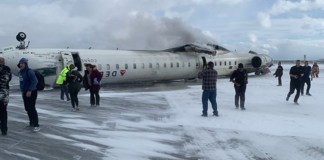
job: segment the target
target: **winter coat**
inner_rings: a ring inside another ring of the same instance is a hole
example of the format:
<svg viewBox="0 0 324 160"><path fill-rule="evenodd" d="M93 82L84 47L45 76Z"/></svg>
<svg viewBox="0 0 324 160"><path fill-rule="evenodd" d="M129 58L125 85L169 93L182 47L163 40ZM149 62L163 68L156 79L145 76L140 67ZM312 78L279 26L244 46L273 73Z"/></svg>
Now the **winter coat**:
<svg viewBox="0 0 324 160"><path fill-rule="evenodd" d="M274 74L272 74L276 76L274 77L281 77L283 74L283 67L282 66L278 66Z"/></svg>
<svg viewBox="0 0 324 160"><path fill-rule="evenodd" d="M247 84L248 82L248 75L246 70L245 69L241 71L238 69L234 71L230 77L230 81L233 82L234 82L235 85L239 85L242 86Z"/></svg>
<svg viewBox="0 0 324 160"><path fill-rule="evenodd" d="M81 88L82 76L78 71L74 70L70 73L69 73L67 78L68 88L70 92L79 92Z"/></svg>
<svg viewBox="0 0 324 160"><path fill-rule="evenodd" d="M102 74L96 69L95 69L91 72L90 77L90 88L89 86L90 91L99 91L101 86L101 83L100 82L102 78Z"/></svg>
<svg viewBox="0 0 324 160"><path fill-rule="evenodd" d="M6 104L8 104L9 100L9 83L11 80L12 76L10 68L7 66L0 64L0 102Z"/></svg>
<svg viewBox="0 0 324 160"><path fill-rule="evenodd" d="M67 66L65 67L64 67L59 76L57 79L56 84L61 85L66 84L67 75L70 70L70 68L71 67Z"/></svg>
<svg viewBox="0 0 324 160"><path fill-rule="evenodd" d="M38 82L37 78L33 70L29 68L27 64L26 64L25 68L19 71L19 75L20 87L21 92L33 91L36 90L36 86Z"/></svg>

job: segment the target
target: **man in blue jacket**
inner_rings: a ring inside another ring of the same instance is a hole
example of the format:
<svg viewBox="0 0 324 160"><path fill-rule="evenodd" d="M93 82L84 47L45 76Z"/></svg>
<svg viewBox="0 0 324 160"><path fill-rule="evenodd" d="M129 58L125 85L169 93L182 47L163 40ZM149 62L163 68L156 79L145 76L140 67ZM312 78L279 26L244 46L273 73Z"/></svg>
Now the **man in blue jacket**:
<svg viewBox="0 0 324 160"><path fill-rule="evenodd" d="M38 114L35 106L36 104L37 95L37 91L36 86L38 81L36 76L33 70L28 67L28 61L26 58L22 58L19 62L17 66L20 68L19 74L20 88L21 91L25 109L28 115L29 121L29 126L27 127L33 127L33 130L36 132L40 130L38 122Z"/></svg>
<svg viewBox="0 0 324 160"><path fill-rule="evenodd" d="M306 95L311 96L310 91L309 93L311 86L311 80L310 76L311 72L311 68L308 64L308 61L306 61L304 62L303 71L304 75L301 79L301 95L305 94L304 93L304 87L305 83L307 84Z"/></svg>

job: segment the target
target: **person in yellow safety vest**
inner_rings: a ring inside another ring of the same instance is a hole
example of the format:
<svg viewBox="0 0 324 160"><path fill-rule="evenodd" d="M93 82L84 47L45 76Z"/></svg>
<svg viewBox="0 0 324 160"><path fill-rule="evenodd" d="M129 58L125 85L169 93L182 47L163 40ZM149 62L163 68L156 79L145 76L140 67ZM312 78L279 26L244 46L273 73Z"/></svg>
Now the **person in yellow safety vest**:
<svg viewBox="0 0 324 160"><path fill-rule="evenodd" d="M68 102L70 99L68 92L68 85L66 79L67 81L67 77L70 71L75 68L74 64L71 64L63 68L58 78L57 79L56 84L60 86L61 90L61 100L64 100L64 94L66 95L67 99Z"/></svg>

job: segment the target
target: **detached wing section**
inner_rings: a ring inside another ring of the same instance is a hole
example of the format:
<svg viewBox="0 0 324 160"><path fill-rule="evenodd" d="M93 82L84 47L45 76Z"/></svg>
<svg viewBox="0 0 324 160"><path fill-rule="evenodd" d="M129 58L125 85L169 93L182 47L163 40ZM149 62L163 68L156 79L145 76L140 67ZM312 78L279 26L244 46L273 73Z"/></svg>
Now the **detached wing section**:
<svg viewBox="0 0 324 160"><path fill-rule="evenodd" d="M207 45L199 44L188 44L178 47L164 50L164 51L169 52L174 52L172 53L179 52L191 52L204 53L210 55L216 55L216 53L219 54L224 54L230 52L229 50L225 48L218 45L212 44L205 44Z"/></svg>

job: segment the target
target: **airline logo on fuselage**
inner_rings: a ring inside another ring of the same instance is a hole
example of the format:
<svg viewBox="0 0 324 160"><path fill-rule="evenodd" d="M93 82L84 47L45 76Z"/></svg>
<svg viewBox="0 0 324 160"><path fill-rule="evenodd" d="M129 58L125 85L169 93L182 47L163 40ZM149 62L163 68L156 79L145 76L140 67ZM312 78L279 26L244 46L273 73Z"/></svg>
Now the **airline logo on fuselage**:
<svg viewBox="0 0 324 160"><path fill-rule="evenodd" d="M106 72L101 72L101 74L104 75L102 76L106 78L111 77L117 77L118 73L118 71L104 71ZM119 72L121 76L124 76L126 74L126 70L120 70Z"/></svg>

